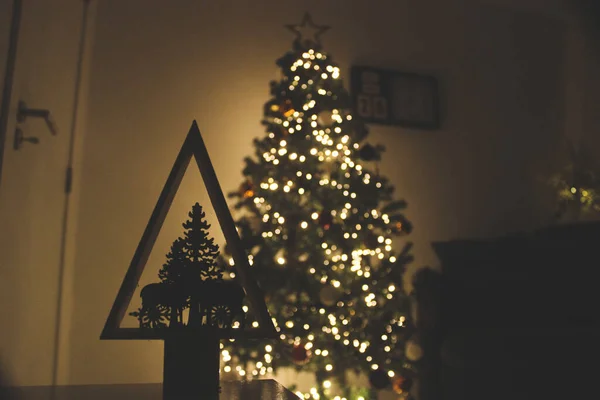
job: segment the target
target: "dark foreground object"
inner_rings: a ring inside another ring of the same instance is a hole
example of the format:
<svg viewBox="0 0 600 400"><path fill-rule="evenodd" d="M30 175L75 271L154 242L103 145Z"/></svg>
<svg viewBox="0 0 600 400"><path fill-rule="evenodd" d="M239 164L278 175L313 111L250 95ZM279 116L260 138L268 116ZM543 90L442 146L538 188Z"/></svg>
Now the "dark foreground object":
<svg viewBox="0 0 600 400"><path fill-rule="evenodd" d="M590 393L597 393L600 351L600 293L597 276L600 263L600 223L569 224L487 240L460 240L433 244L442 264L442 274L425 276L417 288L424 360L420 373L420 400L543 400L589 398Z"/></svg>
<svg viewBox="0 0 600 400"><path fill-rule="evenodd" d="M1 389L0 400L135 400L161 400L163 395L163 388L161 384L133 384L129 385L83 385L50 387L46 386L10 388ZM221 382L221 389L220 400L297 400L299 398L274 380L256 380L249 382ZM203 396L197 400L204 400Z"/></svg>
<svg viewBox="0 0 600 400"><path fill-rule="evenodd" d="M207 400L219 400L219 360L220 352L218 335L214 332L206 332L198 338L192 333L181 332L183 333L166 338L164 344L163 400L191 400L201 398Z"/></svg>

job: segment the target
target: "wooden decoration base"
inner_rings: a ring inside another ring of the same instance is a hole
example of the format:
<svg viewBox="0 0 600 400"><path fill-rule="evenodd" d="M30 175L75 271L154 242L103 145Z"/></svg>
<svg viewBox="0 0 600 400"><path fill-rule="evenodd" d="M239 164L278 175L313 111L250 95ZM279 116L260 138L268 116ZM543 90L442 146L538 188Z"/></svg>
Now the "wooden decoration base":
<svg viewBox="0 0 600 400"><path fill-rule="evenodd" d="M164 341L163 400L218 400L220 389L219 385L220 357L219 339L217 333L211 329L201 332L195 330L191 332L179 332L167 335Z"/></svg>

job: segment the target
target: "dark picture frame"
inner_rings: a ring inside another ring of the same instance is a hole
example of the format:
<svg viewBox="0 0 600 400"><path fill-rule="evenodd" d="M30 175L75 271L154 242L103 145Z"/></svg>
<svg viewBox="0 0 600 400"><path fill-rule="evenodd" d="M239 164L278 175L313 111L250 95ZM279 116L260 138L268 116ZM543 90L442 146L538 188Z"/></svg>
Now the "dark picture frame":
<svg viewBox="0 0 600 400"><path fill-rule="evenodd" d="M352 66L351 71L351 94L355 114L367 123L371 123L429 130L439 129L440 125L439 110L439 92L437 79L433 76L361 66Z"/></svg>

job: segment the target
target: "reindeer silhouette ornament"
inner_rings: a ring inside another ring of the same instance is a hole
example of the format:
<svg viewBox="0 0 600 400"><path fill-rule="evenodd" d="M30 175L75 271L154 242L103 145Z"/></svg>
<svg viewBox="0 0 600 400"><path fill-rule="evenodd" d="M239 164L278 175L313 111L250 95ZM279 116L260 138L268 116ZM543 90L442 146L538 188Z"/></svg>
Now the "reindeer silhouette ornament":
<svg viewBox="0 0 600 400"><path fill-rule="evenodd" d="M242 288L234 282L226 281L207 280L199 283L189 291L183 285L164 283L152 283L147 285L141 290L142 306L139 310L130 314L139 319L141 328L154 328L165 327L167 320L170 327L185 326L183 319L183 310L188 307L196 312L192 320L202 321L201 325L207 324L226 329L232 327L232 322L236 319L241 329L245 328L245 314L242 308L243 301L245 294ZM160 315L164 317L157 321L153 320L152 315Z"/></svg>

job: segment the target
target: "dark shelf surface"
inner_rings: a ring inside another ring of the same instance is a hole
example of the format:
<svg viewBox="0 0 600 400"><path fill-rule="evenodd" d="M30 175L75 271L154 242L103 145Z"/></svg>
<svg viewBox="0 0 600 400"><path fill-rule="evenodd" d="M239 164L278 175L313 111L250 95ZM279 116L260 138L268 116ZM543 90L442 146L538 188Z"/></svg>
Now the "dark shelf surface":
<svg viewBox="0 0 600 400"><path fill-rule="evenodd" d="M134 400L162 400L162 384L116 384L114 385L95 385L47 386L15 387L1 389L0 400ZM222 390L220 400L297 400L298 397L274 380L257 380L248 382L226 381L221 383Z"/></svg>

